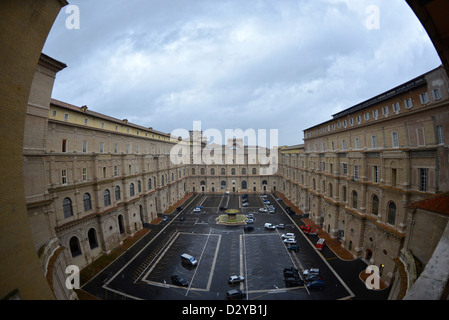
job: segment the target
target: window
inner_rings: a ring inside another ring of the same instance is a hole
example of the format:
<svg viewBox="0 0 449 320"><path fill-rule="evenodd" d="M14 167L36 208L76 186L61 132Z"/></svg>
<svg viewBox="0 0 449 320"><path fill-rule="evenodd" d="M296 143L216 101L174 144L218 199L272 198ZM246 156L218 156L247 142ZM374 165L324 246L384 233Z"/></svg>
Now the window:
<svg viewBox="0 0 449 320"><path fill-rule="evenodd" d="M334 143L332 140L331 145L331 149L334 150L335 148L334 147Z"/></svg>
<svg viewBox="0 0 449 320"><path fill-rule="evenodd" d="M64 120L67 121L68 121L69 115L66 113L64 116Z"/></svg>
<svg viewBox="0 0 449 320"><path fill-rule="evenodd" d="M352 118L349 119L349 123L352 127L354 124L354 119Z"/></svg>
<svg viewBox="0 0 449 320"><path fill-rule="evenodd" d="M388 209L387 222L388 224L393 225L395 224L396 211L396 207L395 203L391 201L388 205Z"/></svg>
<svg viewBox="0 0 449 320"><path fill-rule="evenodd" d="M115 198L116 200L120 200L121 198L120 188L117 184L117 186L115 186L115 191L114 189L115 193Z"/></svg>
<svg viewBox="0 0 449 320"><path fill-rule="evenodd" d="M342 163L342 166L343 174L347 174L347 163Z"/></svg>
<svg viewBox="0 0 449 320"><path fill-rule="evenodd" d="M257 174L257 169L255 168L252 169L252 174Z"/></svg>
<svg viewBox="0 0 449 320"><path fill-rule="evenodd" d="M114 145L114 153L117 154L118 152L118 145L116 142Z"/></svg>
<svg viewBox="0 0 449 320"><path fill-rule="evenodd" d="M87 153L87 142L85 139L82 144L82 151L83 153Z"/></svg>
<svg viewBox="0 0 449 320"><path fill-rule="evenodd" d="M432 92L434 100L438 100L442 98L442 97L441 93L440 88L435 88L437 89L433 89Z"/></svg>
<svg viewBox="0 0 449 320"><path fill-rule="evenodd" d="M215 175L215 169L213 168L211 168L211 175Z"/></svg>
<svg viewBox="0 0 449 320"><path fill-rule="evenodd" d="M246 168L242 168L242 174L245 175L246 175Z"/></svg>
<svg viewBox="0 0 449 320"><path fill-rule="evenodd" d="M69 244L70 250L72 257L75 257L81 255L81 250L78 238L74 236L70 239Z"/></svg>
<svg viewBox="0 0 449 320"><path fill-rule="evenodd" d="M398 113L400 110L400 105L398 101L396 104L395 102L392 106L393 112Z"/></svg>
<svg viewBox="0 0 449 320"><path fill-rule="evenodd" d="M359 125L361 122L361 117L359 114L357 117L356 115L356 120Z"/></svg>
<svg viewBox="0 0 449 320"><path fill-rule="evenodd" d="M84 124L87 125L88 124L88 120L86 117L84 120Z"/></svg>
<svg viewBox="0 0 449 320"><path fill-rule="evenodd" d="M391 183L392 187L395 187L397 182L397 170L396 168L392 168L391 175Z"/></svg>
<svg viewBox="0 0 449 320"><path fill-rule="evenodd" d="M66 169L62 169L61 172L61 180L62 184L66 184L67 182L67 171Z"/></svg>
<svg viewBox="0 0 449 320"><path fill-rule="evenodd" d="M377 148L377 136L372 136L371 139L372 144L372 148Z"/></svg>
<svg viewBox="0 0 449 320"><path fill-rule="evenodd" d="M354 165L354 180L357 181L358 179L358 166L356 165Z"/></svg>
<svg viewBox="0 0 449 320"><path fill-rule="evenodd" d="M346 141L344 140L342 140L342 149L345 150L346 150Z"/></svg>
<svg viewBox="0 0 449 320"><path fill-rule="evenodd" d="M355 148L357 151L360 147L360 142L359 138L355 138Z"/></svg>
<svg viewBox="0 0 449 320"><path fill-rule="evenodd" d="M379 166L373 166L373 182L378 183L379 181Z"/></svg>
<svg viewBox="0 0 449 320"><path fill-rule="evenodd" d="M407 108L408 109L413 107L413 100L411 98L407 98L409 99L404 100L404 104L405 108Z"/></svg>
<svg viewBox="0 0 449 320"><path fill-rule="evenodd" d="M104 122L101 122L101 128L104 128Z"/></svg>
<svg viewBox="0 0 449 320"><path fill-rule="evenodd" d="M67 197L63 199L63 204L62 202L63 208L64 219L65 218L67 218L73 216L72 202L70 198Z"/></svg>
<svg viewBox="0 0 449 320"><path fill-rule="evenodd" d="M62 139L61 151L65 153L66 151L67 153L67 141L66 139Z"/></svg>
<svg viewBox="0 0 449 320"><path fill-rule="evenodd" d="M91 249L97 248L98 246L98 244L95 230L96 229L92 228L88 231L88 237L90 248Z"/></svg>
<svg viewBox="0 0 449 320"><path fill-rule="evenodd" d="M352 193L352 206L353 208L357 208L358 196L357 192L354 190Z"/></svg>
<svg viewBox="0 0 449 320"><path fill-rule="evenodd" d="M152 182L151 177L148 181L148 189L151 190L152 188Z"/></svg>
<svg viewBox="0 0 449 320"><path fill-rule="evenodd" d="M104 143L102 142L100 142L100 151L98 152L103 153L104 151Z"/></svg>
<svg viewBox="0 0 449 320"><path fill-rule="evenodd" d="M84 210L85 212L90 210L92 209L91 202L91 197L89 193L85 193L83 196L83 200Z"/></svg>
<svg viewBox="0 0 449 320"><path fill-rule="evenodd" d="M87 181L87 168L82 168L82 181Z"/></svg>
<svg viewBox="0 0 449 320"><path fill-rule="evenodd" d="M343 186L342 189L342 198L345 203L347 200L347 190L346 186Z"/></svg>
<svg viewBox="0 0 449 320"><path fill-rule="evenodd" d="M201 175L205 175L205 170L206 169L202 168L201 167L200 172Z"/></svg>
<svg viewBox="0 0 449 320"><path fill-rule="evenodd" d="M379 201L379 197L378 199L377 195L373 195L372 200L372 208L371 213L375 215L378 215Z"/></svg>
<svg viewBox="0 0 449 320"><path fill-rule="evenodd" d="M444 138L443 127L441 126L437 126L437 130L438 144L444 144Z"/></svg>
<svg viewBox="0 0 449 320"><path fill-rule="evenodd" d="M422 191L427 191L428 189L428 169L424 168L419 168L419 190Z"/></svg>
<svg viewBox="0 0 449 320"><path fill-rule="evenodd" d="M130 196L134 196L135 194L134 185L132 182L130 185Z"/></svg>
<svg viewBox="0 0 449 320"><path fill-rule="evenodd" d="M425 104L429 102L429 100L428 93L426 92L424 93L423 93L419 95L421 103L421 104Z"/></svg>
<svg viewBox="0 0 449 320"><path fill-rule="evenodd" d="M378 117L378 110L377 109L372 111L373 115L373 116L376 120Z"/></svg>
<svg viewBox="0 0 449 320"><path fill-rule="evenodd" d="M107 188L104 192L104 206L108 206L111 204L110 193L110 192Z"/></svg>
<svg viewBox="0 0 449 320"><path fill-rule="evenodd" d="M118 167L116 164L114 167L114 177L117 177L118 175Z"/></svg>
<svg viewBox="0 0 449 320"><path fill-rule="evenodd" d="M388 116L389 112L389 108L388 106L384 106L383 108L382 106L382 113L384 116Z"/></svg>
<svg viewBox="0 0 449 320"><path fill-rule="evenodd" d="M398 134L397 132L393 132L392 135L392 144L393 148L395 148L399 147L398 138Z"/></svg>
<svg viewBox="0 0 449 320"><path fill-rule="evenodd" d="M141 181L139 180L137 181L138 189L138 193L141 193ZM173 179L173 172L172 174L172 181Z"/></svg>
<svg viewBox="0 0 449 320"><path fill-rule="evenodd" d="M329 184L329 188L328 193L329 191L329 197L333 197L333 186L330 182Z"/></svg>
<svg viewBox="0 0 449 320"><path fill-rule="evenodd" d="M235 168L232 168L231 171L231 175L235 175L236 173Z"/></svg>

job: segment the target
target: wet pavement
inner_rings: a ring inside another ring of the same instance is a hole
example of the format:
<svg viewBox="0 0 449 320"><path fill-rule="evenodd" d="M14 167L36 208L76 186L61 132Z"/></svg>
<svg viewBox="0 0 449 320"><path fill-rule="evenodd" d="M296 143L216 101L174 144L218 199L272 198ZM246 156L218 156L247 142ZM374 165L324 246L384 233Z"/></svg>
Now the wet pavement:
<svg viewBox="0 0 449 320"><path fill-rule="evenodd" d="M359 259L348 261L341 260L335 253L326 246L321 251L315 250L315 244L319 237L306 235L298 228L303 222L300 216L287 214L283 209L286 205L281 201L277 201L270 193L267 198L276 208L276 213L272 214L259 212L259 208L266 207L260 195L249 194L249 207L242 207L241 195L234 194L226 195L197 194L187 200L182 211L175 211L168 215L168 220L157 225L147 226L151 230L104 270L81 288L100 299L165 300L224 300L229 289L239 289L246 292L245 300L323 300L356 299L364 300L377 299L385 300L388 296L388 289L377 291L367 289L364 283L360 280L359 275L367 266L365 262ZM322 290L312 290L303 285L287 287L283 278L283 269L292 266L300 270L311 268L319 268L326 287ZM253 231L243 231L244 225L229 226L217 223L217 218L226 212L219 209L220 205L239 210L241 214L253 213L254 218ZM280 236L285 233L295 233L299 252L289 251ZM198 262L197 267L189 267L181 263L180 255L186 253L195 257ZM187 288L172 284L171 276L176 274L184 278L188 283ZM242 275L246 280L238 284L230 286L227 281L229 275ZM285 224L285 229L267 230L264 223ZM203 205L201 212L192 212L195 205Z"/></svg>

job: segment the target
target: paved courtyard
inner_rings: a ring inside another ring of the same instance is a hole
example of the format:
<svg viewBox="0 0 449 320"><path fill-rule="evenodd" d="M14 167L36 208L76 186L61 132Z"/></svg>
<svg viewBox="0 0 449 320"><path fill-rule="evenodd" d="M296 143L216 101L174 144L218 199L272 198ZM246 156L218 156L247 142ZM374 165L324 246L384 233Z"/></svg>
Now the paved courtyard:
<svg viewBox="0 0 449 320"><path fill-rule="evenodd" d="M268 208L260 194L248 194L248 207L242 207L242 198L240 194L221 195L205 194L196 194L184 202L182 211L176 210L167 215L168 219L155 226L150 226L150 231L108 267L82 287L83 290L101 299L126 299L167 300L185 299L200 300L222 300L226 298L226 292L231 289L239 289L245 291L247 300L283 300L385 299L388 292L368 290L359 278L360 273L367 265L361 260L347 261L340 260L326 245L321 252L314 248L319 236L305 235L299 228L302 220L298 215L288 215L284 209L286 205L273 194L268 194L267 199L276 209L275 213L258 212L260 208ZM301 271L310 268L319 268L326 286L323 290L308 289L306 285L286 286L283 275L283 268L294 267ZM253 214L254 220L252 224L227 225L218 223L218 217L226 213L221 207L238 210L241 215ZM295 233L299 252L288 251L281 236L285 233ZM197 267L188 267L181 263L180 257L184 252L192 255L198 262ZM182 287L171 282L171 275L178 275L185 279L189 285ZM245 281L231 286L226 282L230 275L244 276ZM270 230L264 227L266 222L276 225L283 224L285 228ZM254 226L254 231L244 231L244 225ZM200 213L194 211L195 206L202 206Z"/></svg>

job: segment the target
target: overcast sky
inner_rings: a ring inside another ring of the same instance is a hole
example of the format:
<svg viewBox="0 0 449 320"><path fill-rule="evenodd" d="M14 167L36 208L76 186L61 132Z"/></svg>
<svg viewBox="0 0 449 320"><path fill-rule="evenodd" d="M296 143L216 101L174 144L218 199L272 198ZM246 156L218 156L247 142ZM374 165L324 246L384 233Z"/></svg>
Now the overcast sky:
<svg viewBox="0 0 449 320"><path fill-rule="evenodd" d="M331 118L333 114L361 102L439 66L441 62L425 30L404 0L127 0L69 0L70 5L76 5L79 10L79 21L75 11L61 10L43 49L44 53L67 64L67 68L58 73L52 97L79 106L86 105L92 110L168 133L180 128L192 131L193 121L200 120L202 129L219 129L224 135L225 129L278 129L278 146L303 143L303 130ZM78 21L80 29L71 29Z"/></svg>

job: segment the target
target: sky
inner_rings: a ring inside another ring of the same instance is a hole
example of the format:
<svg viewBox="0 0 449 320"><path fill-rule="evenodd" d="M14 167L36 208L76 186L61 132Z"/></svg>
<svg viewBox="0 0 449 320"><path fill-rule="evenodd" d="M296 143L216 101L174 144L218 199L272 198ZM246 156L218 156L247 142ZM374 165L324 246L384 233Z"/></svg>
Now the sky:
<svg viewBox="0 0 449 320"><path fill-rule="evenodd" d="M68 65L57 74L52 97L77 106L87 105L91 110L170 134L177 129L193 130L195 120L199 121L201 130L213 129L222 132L224 144L225 129L263 130L269 138L270 130L277 133L277 139L262 141L262 135L258 136L260 144L283 146L303 143L303 130L332 118L333 114L357 104L440 66L441 62L424 28L404 0L153 0L69 0L69 5L62 9L51 30L42 52Z"/></svg>

